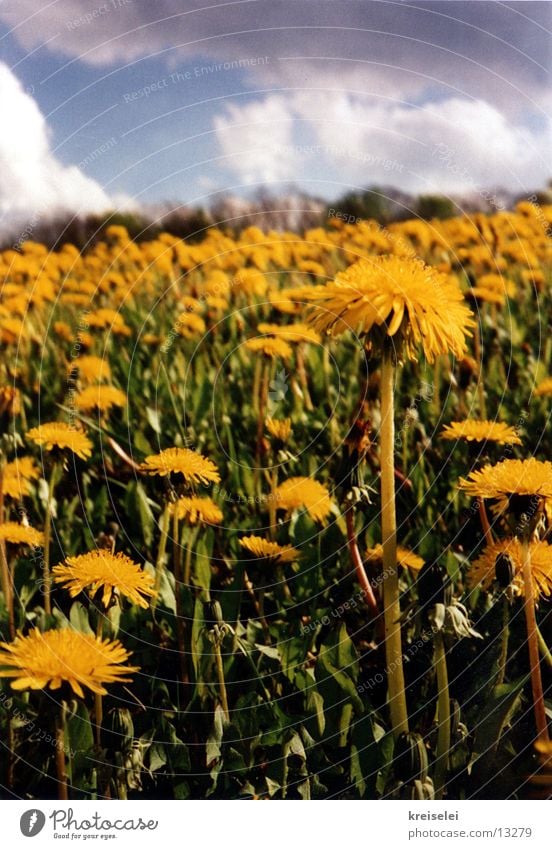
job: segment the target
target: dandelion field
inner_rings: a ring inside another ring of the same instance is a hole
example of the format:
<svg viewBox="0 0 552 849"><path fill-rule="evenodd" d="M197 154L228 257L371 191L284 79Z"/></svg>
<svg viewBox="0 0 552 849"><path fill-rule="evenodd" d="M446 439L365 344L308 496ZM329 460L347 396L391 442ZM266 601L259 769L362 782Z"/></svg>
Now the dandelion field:
<svg viewBox="0 0 552 849"><path fill-rule="evenodd" d="M552 387L551 207L524 201L512 212L380 225L370 220L349 224L337 217L305 233L208 228L199 240L183 241L165 232L149 241L133 242L122 226L112 226L82 253L69 243L52 250L31 241L0 254L1 433L0 452L0 782L4 799L493 799L550 797L552 756L549 738L552 674L552 439L549 416Z"/></svg>

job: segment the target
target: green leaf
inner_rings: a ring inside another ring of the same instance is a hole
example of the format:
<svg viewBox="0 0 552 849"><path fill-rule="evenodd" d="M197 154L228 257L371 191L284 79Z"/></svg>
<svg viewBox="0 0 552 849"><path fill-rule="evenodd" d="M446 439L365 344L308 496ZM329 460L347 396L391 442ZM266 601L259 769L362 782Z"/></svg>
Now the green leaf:
<svg viewBox="0 0 552 849"><path fill-rule="evenodd" d="M69 614L69 619L73 628L78 631L85 634L93 635L94 632L90 625L88 611L81 602L76 601L71 606Z"/></svg>

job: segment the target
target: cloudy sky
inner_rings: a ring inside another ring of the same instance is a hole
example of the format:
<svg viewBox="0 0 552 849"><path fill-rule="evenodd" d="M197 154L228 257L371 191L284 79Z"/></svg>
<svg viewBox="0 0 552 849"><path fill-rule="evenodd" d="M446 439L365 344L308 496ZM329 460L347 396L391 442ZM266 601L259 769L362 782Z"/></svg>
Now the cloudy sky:
<svg viewBox="0 0 552 849"><path fill-rule="evenodd" d="M467 193L500 186L524 193L544 184L552 175L548 160L552 144L551 54L552 2L390 2L386 0L49 0L0 0L0 224L61 208L98 211L112 205L171 201L207 203L221 191L245 194L266 183L278 194L293 186L330 200L350 188L388 184L415 192Z"/></svg>

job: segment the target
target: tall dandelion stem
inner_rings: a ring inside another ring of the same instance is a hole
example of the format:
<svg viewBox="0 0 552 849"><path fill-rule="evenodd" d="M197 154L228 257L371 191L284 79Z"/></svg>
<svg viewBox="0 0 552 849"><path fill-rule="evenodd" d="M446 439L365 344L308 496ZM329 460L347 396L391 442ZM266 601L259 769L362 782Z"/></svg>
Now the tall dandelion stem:
<svg viewBox="0 0 552 849"><path fill-rule="evenodd" d="M222 658L220 641L217 639L214 644L214 652L218 679L220 691L220 698L222 707L226 720L229 721L229 710L226 687L224 674L224 670Z"/></svg>
<svg viewBox="0 0 552 849"><path fill-rule="evenodd" d="M437 678L438 700L437 711L438 733L435 773L435 798L441 800L445 787L450 745L451 722L450 715L450 703L448 677L445 648L443 635L440 631L435 638L435 665Z"/></svg>
<svg viewBox="0 0 552 849"><path fill-rule="evenodd" d="M57 473L57 463L53 463L49 481L44 530L43 580L44 608L47 615L51 615L51 586L50 563L50 549L51 527L52 511Z"/></svg>
<svg viewBox="0 0 552 849"><path fill-rule="evenodd" d="M58 786L58 800L63 801L68 800L68 786L66 764L65 753L66 755L65 732L65 702L61 701L59 711L56 715L55 734L55 753L56 771Z"/></svg>
<svg viewBox="0 0 552 849"><path fill-rule="evenodd" d="M396 554L397 546L394 470L394 368L392 350L386 349L383 354L381 373L381 419L380 442L381 477L381 512L383 555L383 589L386 663L388 679L388 689L391 721L393 732L396 738L401 732L408 732L408 722L402 656L398 571Z"/></svg>
<svg viewBox="0 0 552 849"><path fill-rule="evenodd" d="M152 609L155 610L156 605L161 584L168 533L170 517L170 505L167 503L161 517L160 526L160 538L156 561L155 576L155 588L156 594L153 599L152 604Z"/></svg>
<svg viewBox="0 0 552 849"><path fill-rule="evenodd" d="M524 605L527 629L527 636L533 701L536 727L538 738L544 741L548 741L548 730L542 684L539 653L538 632L535 611L535 603L533 587L533 579L531 571L531 559L529 541L525 537L522 542L523 556Z"/></svg>

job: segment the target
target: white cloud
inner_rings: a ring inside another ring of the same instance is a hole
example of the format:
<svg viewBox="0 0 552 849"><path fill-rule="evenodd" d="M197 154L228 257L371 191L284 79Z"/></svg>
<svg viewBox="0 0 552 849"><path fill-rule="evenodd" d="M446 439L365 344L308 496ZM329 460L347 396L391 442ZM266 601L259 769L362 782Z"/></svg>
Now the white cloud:
<svg viewBox="0 0 552 849"><path fill-rule="evenodd" d="M214 123L222 151L233 156L224 165L246 183L265 179L297 181L302 178L340 179L344 185L394 185L409 191L465 193L491 186L501 186L520 191L542 185L550 177L548 163L541 153L552 146L552 132L549 121L546 128L532 131L512 123L499 109L483 100L471 100L455 97L418 107L390 101L327 91L323 93L296 93L288 97L272 95L244 106L233 104Z"/></svg>
<svg viewBox="0 0 552 849"><path fill-rule="evenodd" d="M292 149L292 133L294 117L283 97L276 95L243 105L235 103L229 105L224 113L214 118L214 125L220 148L225 159L223 165L239 176L240 181L247 185L258 182L272 183L287 179L296 179L300 176L296 170L297 158Z"/></svg>
<svg viewBox="0 0 552 849"><path fill-rule="evenodd" d="M82 212L102 212L114 205L98 183L87 177L75 166L65 166L56 159L50 148L47 124L36 102L23 89L19 81L5 64L0 63L0 112L4 117L0 139L0 224L4 232L35 216L47 216L59 211Z"/></svg>

